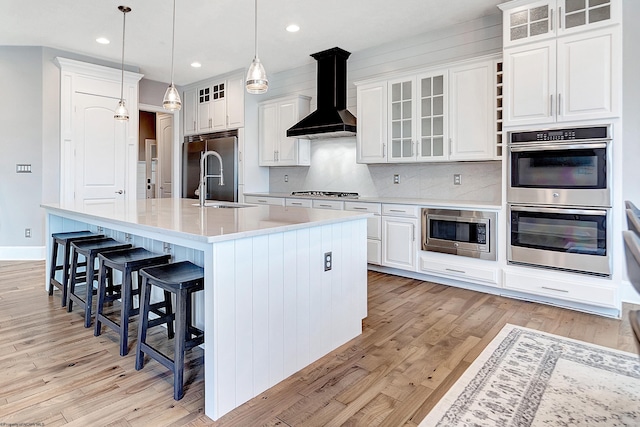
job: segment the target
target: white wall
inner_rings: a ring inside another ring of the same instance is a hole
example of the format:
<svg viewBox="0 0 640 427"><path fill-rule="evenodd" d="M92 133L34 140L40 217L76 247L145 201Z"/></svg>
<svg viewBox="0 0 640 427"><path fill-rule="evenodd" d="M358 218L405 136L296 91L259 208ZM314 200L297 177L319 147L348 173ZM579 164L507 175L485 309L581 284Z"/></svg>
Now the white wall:
<svg viewBox="0 0 640 427"><path fill-rule="evenodd" d="M270 168L270 192L285 192L299 190L318 190L355 191L367 196L394 197L417 197L431 199L440 199L453 196L460 200L470 200L500 203L501 172L499 162L402 165L359 165L355 163L355 137L330 140L315 140L311 142L312 152L311 167ZM347 106L350 111L356 113L356 89L354 82L376 76L501 52L502 48L502 29L500 12L496 9L496 14L464 23L436 32L428 32L412 39L393 42L367 50L353 53L348 60ZM316 61L306 66L270 75L270 87L266 99L294 93L312 96L311 109L316 109ZM453 186L453 172L462 174L464 183L460 186ZM401 175L401 184L391 185L392 176L397 173ZM349 50L347 39L341 48ZM288 174L289 182L284 182L283 176Z"/></svg>

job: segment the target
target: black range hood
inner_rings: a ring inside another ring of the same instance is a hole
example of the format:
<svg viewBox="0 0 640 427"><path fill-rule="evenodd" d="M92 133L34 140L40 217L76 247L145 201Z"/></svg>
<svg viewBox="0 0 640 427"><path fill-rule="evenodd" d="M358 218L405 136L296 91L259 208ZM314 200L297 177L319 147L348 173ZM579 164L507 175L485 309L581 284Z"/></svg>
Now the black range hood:
<svg viewBox="0 0 640 427"><path fill-rule="evenodd" d="M333 138L355 136L356 132L356 117L346 109L346 97L347 71L346 62L351 53L336 47L310 55L317 61L317 109L299 122L287 130L287 136L305 139Z"/></svg>

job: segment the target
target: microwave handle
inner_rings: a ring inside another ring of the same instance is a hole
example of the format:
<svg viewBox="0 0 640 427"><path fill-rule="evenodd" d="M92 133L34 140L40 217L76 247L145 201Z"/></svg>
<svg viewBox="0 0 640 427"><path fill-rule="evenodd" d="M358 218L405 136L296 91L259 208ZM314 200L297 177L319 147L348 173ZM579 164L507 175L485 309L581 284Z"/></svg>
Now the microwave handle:
<svg viewBox="0 0 640 427"><path fill-rule="evenodd" d="M525 145L511 146L510 149L511 152L522 152L541 151L564 150L589 149L606 148L607 144L605 143L592 143L572 144L568 144L561 143L557 144L545 144Z"/></svg>
<svg viewBox="0 0 640 427"><path fill-rule="evenodd" d="M511 211L525 212L542 213L555 213L564 214L587 215L605 215L608 213L603 210L589 210L577 209L555 208L530 207L528 206L512 206L510 207Z"/></svg>

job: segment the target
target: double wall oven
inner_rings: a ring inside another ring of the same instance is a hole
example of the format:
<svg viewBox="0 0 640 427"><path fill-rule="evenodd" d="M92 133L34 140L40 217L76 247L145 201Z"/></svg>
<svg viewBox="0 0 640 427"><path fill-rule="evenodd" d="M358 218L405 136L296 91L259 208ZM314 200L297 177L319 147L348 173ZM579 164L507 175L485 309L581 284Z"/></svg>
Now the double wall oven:
<svg viewBox="0 0 640 427"><path fill-rule="evenodd" d="M606 276L611 275L611 150L612 140L610 126L587 127L521 132L512 132L509 139L508 156L508 179L507 198L509 210L509 226L508 259L510 263L552 268L590 274Z"/></svg>

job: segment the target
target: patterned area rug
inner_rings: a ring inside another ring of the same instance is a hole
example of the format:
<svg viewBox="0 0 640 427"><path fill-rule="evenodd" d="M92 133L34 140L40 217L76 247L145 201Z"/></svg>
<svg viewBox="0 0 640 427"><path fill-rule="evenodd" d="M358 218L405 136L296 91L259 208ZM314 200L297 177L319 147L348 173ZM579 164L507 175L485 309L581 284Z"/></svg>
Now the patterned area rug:
<svg viewBox="0 0 640 427"><path fill-rule="evenodd" d="M421 423L419 427L486 426L519 426L640 426L640 359L638 355L615 350L507 324Z"/></svg>

